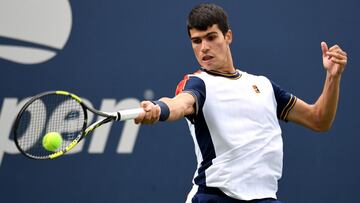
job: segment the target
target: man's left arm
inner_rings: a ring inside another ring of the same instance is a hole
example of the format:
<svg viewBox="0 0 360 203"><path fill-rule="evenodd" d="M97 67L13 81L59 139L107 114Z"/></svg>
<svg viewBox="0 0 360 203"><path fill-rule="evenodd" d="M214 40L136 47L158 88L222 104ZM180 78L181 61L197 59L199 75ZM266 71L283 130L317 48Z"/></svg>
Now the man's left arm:
<svg viewBox="0 0 360 203"><path fill-rule="evenodd" d="M313 104L309 104L305 102L300 99L297 99L297 102L287 116L287 120L297 123L316 131L326 131L330 129L334 120L336 113L338 102L341 76L344 70L347 63L347 55L338 45L334 45L330 49L324 41L321 44L323 63L324 68L326 71L326 77L324 87L322 92L320 96L317 101Z"/></svg>

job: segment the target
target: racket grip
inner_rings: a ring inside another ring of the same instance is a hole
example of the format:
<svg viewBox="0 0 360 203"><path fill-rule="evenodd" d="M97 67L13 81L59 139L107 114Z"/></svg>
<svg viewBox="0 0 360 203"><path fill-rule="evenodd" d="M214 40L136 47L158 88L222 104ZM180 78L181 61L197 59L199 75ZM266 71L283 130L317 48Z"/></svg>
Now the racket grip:
<svg viewBox="0 0 360 203"><path fill-rule="evenodd" d="M128 120L136 118L140 113L144 112L145 111L141 108L133 108L135 109L131 109L121 110L117 112L118 114L119 116L120 114L118 121Z"/></svg>

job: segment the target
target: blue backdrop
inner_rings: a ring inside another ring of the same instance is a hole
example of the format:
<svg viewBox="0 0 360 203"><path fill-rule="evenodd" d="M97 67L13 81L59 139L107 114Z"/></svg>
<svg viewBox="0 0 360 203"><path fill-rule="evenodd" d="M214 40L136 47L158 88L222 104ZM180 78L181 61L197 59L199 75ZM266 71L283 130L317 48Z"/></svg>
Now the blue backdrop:
<svg viewBox="0 0 360 203"><path fill-rule="evenodd" d="M183 202L191 186L192 177L196 167L193 143L184 120L150 126L136 126L131 123L116 123L103 130L99 130L84 141L83 145L72 154L53 161L32 161L20 155L12 142L11 128L18 110L28 97L47 90L66 90L85 97L96 109L113 109L133 106L142 100L174 95L175 87L185 74L193 72L198 68L186 30L186 17L191 7L203 1L117 1L113 0L103 1L34 0L30 1L12 0L0 0L0 202L120 202L133 203L154 202L158 203ZM310 103L315 102L322 90L325 74L322 67L320 43L323 39L331 45L338 43L349 55L349 62L341 83L341 92L337 116L332 129L326 133L316 133L291 123L282 123L284 146L284 171L278 194L280 201L292 203L319 203L356 202L360 185L359 131L360 95L357 84L359 69L360 16L358 12L360 4L357 0L319 0L315 1L255 0L250 1L229 0L216 2L227 10L234 39L232 46L234 61L238 68L251 73L265 75L300 98ZM134 142L129 142L130 147L124 148L119 144L125 136L133 138Z"/></svg>

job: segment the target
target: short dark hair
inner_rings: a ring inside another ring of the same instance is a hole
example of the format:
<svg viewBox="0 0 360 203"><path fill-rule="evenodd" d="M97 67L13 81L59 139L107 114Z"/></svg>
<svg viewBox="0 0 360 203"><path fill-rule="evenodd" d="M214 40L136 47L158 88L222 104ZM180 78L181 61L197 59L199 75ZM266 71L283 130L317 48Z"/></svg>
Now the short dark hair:
<svg viewBox="0 0 360 203"><path fill-rule="evenodd" d="M194 28L198 30L204 31L208 29L208 27L210 27L215 24L217 24L222 33L225 35L229 29L229 25L227 21L227 15L223 8L215 4L205 3L207 4L201 4L194 7L190 12L188 16L187 23L187 29L189 37L190 35L190 29Z"/></svg>

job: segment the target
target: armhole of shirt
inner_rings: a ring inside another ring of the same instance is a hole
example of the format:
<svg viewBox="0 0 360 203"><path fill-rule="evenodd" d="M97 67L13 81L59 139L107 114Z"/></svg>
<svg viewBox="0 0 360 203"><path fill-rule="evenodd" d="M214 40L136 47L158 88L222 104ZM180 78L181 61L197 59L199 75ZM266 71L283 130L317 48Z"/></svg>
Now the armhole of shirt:
<svg viewBox="0 0 360 203"><path fill-rule="evenodd" d="M178 83L176 90L176 95L180 94L181 93L187 93L193 96L195 100L194 109L195 107L195 112L194 114L185 116L191 123L194 123L195 117L198 115L202 108L204 104L205 100L205 84L203 80L193 75L186 75L183 80Z"/></svg>
<svg viewBox="0 0 360 203"><path fill-rule="evenodd" d="M287 118L288 115L291 110L294 106L297 100L297 97L290 93L282 89L282 88L272 81L270 81L272 85L273 89L273 90L277 104L277 115L278 119L282 120L286 122L288 121Z"/></svg>

